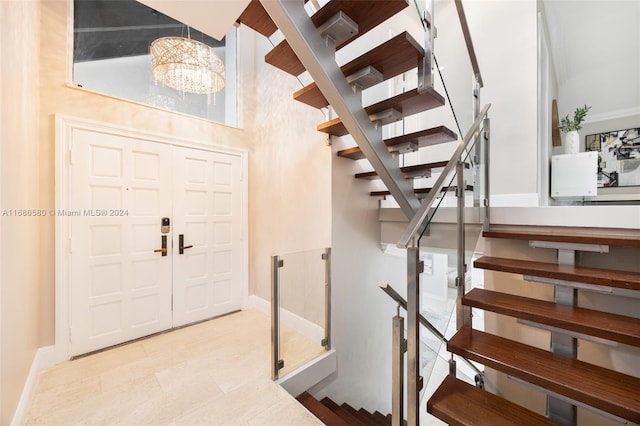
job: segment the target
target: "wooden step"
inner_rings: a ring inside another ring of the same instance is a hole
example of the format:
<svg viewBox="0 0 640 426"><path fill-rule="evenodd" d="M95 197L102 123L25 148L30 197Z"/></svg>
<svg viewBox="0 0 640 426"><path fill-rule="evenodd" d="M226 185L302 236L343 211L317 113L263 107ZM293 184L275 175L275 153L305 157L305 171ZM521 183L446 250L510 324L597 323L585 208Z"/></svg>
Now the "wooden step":
<svg viewBox="0 0 640 426"><path fill-rule="evenodd" d="M327 407L305 391L303 394L299 395L296 399L321 421L328 426L349 426L351 424L341 418Z"/></svg>
<svg viewBox="0 0 640 426"><path fill-rule="evenodd" d="M358 24L358 33L336 46L337 50L341 48L401 11L409 4L404 0L384 0L372 1L344 0L331 0L311 17L311 19L316 28L325 23L337 13L341 11ZM264 57L266 62L292 75L297 76L306 70L285 39Z"/></svg>
<svg viewBox="0 0 640 426"><path fill-rule="evenodd" d="M419 198L423 198L428 195L432 188L414 188L414 194ZM391 195L390 191L385 190L383 191L374 191L370 192L370 196L379 197L383 196L385 197ZM455 186L446 187L441 189L441 192L455 191L458 188ZM469 185L465 186L465 191L473 191L473 186Z"/></svg>
<svg viewBox="0 0 640 426"><path fill-rule="evenodd" d="M356 423L365 426L369 426L375 423L371 420L365 416L358 410L356 410L348 404L344 403L341 405L341 409L348 413L353 418L358 422Z"/></svg>
<svg viewBox="0 0 640 426"><path fill-rule="evenodd" d="M368 425L374 426L378 426L378 420L374 417L372 413L369 412L363 408L360 408L360 409L356 411L359 413L361 419L365 421Z"/></svg>
<svg viewBox="0 0 640 426"><path fill-rule="evenodd" d="M420 131L399 136L384 140L385 145L388 147L390 152L399 151L405 149L411 145L415 145L416 148L420 148L454 141L458 138L457 134L444 126L440 126L428 129L425 129ZM342 150L337 153L338 156L354 160L358 160L366 158L358 146Z"/></svg>
<svg viewBox="0 0 640 426"><path fill-rule="evenodd" d="M373 415L377 420L379 426L390 426L391 422L387 419L387 417L378 411L374 411Z"/></svg>
<svg viewBox="0 0 640 426"><path fill-rule="evenodd" d="M484 256L477 259L474 263L475 268L528 275L546 278L599 285L626 289L631 290L640 290L640 274L631 272L554 264L534 261L501 258Z"/></svg>
<svg viewBox="0 0 640 426"><path fill-rule="evenodd" d="M343 74L347 77L369 66L373 67L382 74L384 81L402 73L417 67L419 61L424 57L424 51L408 32L404 32L391 39L341 67ZM294 99L319 109L330 105L315 82L303 88L293 94Z"/></svg>
<svg viewBox="0 0 640 426"><path fill-rule="evenodd" d="M490 230L482 232L484 237L493 238L516 239L524 240L549 241L566 243L603 245L631 247L640 247L640 233L635 235L621 234L616 234L614 230L606 234L598 234L582 230L578 230L565 228L554 228L556 229L538 230Z"/></svg>
<svg viewBox="0 0 640 426"><path fill-rule="evenodd" d="M488 392L475 387L448 375L442 383L427 402L427 411L450 425L496 425L525 425L530 426L559 425L556 422Z"/></svg>
<svg viewBox="0 0 640 426"><path fill-rule="evenodd" d="M340 406L328 397L324 397L320 402L329 408L330 410L335 412L339 410L340 408Z"/></svg>
<svg viewBox="0 0 640 426"><path fill-rule="evenodd" d="M401 167L400 169L403 173L406 179L423 177L427 173L434 170L438 169L443 168L448 164L448 161L442 161L440 162L428 163L415 165L411 166ZM375 171L371 171L369 172L364 172L355 174L355 177L361 179L376 179L379 177Z"/></svg>
<svg viewBox="0 0 640 426"><path fill-rule="evenodd" d="M444 98L434 90L429 90L422 94L417 93L417 88L403 93L364 108L368 115L376 114L390 109L394 109L400 112L405 117L437 107L444 105ZM317 130L335 136L344 136L349 133L339 117L317 126Z"/></svg>
<svg viewBox="0 0 640 426"><path fill-rule="evenodd" d="M252 0L237 20L239 22L253 29L266 37L270 37L278 29L275 23L271 19L259 0Z"/></svg>
<svg viewBox="0 0 640 426"><path fill-rule="evenodd" d="M358 416L354 416L353 412L346 408L348 404L339 405L332 400L328 397L326 397L321 400L321 403L328 407L332 411L335 413L345 421L350 424L363 426L361 421L358 420Z"/></svg>
<svg viewBox="0 0 640 426"><path fill-rule="evenodd" d="M447 347L448 351L479 363L548 390L631 421L640 423L640 399L637 394L640 387L640 379L581 361L472 329L464 326L449 341Z"/></svg>
<svg viewBox="0 0 640 426"><path fill-rule="evenodd" d="M539 300L476 288L465 295L462 300L463 305L475 307L505 315L519 318L550 326L635 346L640 346L640 319L582 308L556 304L552 302Z"/></svg>

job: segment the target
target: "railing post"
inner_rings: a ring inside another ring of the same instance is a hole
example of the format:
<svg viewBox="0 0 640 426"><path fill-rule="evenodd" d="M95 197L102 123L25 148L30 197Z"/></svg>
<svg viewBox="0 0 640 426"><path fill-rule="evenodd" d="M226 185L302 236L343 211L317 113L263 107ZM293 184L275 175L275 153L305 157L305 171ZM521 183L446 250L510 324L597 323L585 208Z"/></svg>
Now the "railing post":
<svg viewBox="0 0 640 426"><path fill-rule="evenodd" d="M407 290L407 327L408 331L407 342L407 353L408 369L407 367L408 400L407 404L408 410L407 416L408 426L419 426L419 421L420 373L419 326L420 302L419 280L419 276L422 271L419 249L414 238L412 244L407 250L407 277L408 281Z"/></svg>
<svg viewBox="0 0 640 426"><path fill-rule="evenodd" d="M393 317L392 322L393 326L392 331L392 426L403 426L404 422L404 354L406 351L406 342L404 336L404 318L400 316L399 305L397 315Z"/></svg>
<svg viewBox="0 0 640 426"><path fill-rule="evenodd" d="M331 248L326 248L321 258L325 261L325 328L325 337L322 342L322 343L326 351L331 349Z"/></svg>
<svg viewBox="0 0 640 426"><path fill-rule="evenodd" d="M484 191L484 222L483 226L485 230L488 230L490 226L490 119L486 117L483 124L484 160L484 182L485 186Z"/></svg>
<svg viewBox="0 0 640 426"><path fill-rule="evenodd" d="M277 255L271 257L271 334L272 356L272 379L276 381L279 377L279 371L283 366L283 362L280 358L279 353L279 277L279 268L284 267L284 262Z"/></svg>
<svg viewBox="0 0 640 426"><path fill-rule="evenodd" d="M456 170L457 176L457 187L456 191L457 199L457 234L458 238L457 251L457 273L456 284L457 288L456 311L457 328L459 329L463 326L471 326L471 321L470 308L462 305L462 298L465 293L466 261L465 263L465 193L464 189L465 185L464 173L465 165L461 159L457 164Z"/></svg>
<svg viewBox="0 0 640 426"><path fill-rule="evenodd" d="M481 135L475 137L474 145L473 162L475 171L474 176L473 188L474 196L474 207L480 207L483 200L482 197L482 191L483 189L481 183L483 177L481 174L481 167L483 156L483 148L481 142L483 139ZM473 114L474 120L478 118L481 109L480 102L480 90L481 88L476 76L474 82L473 95L474 99L473 110Z"/></svg>
<svg viewBox="0 0 640 426"><path fill-rule="evenodd" d="M419 61L418 68L418 78L417 89L420 94L433 88L433 48L436 31L433 21L434 9L433 4L433 0L427 0L428 10L425 10L423 20L425 29L424 46L424 55L422 61Z"/></svg>

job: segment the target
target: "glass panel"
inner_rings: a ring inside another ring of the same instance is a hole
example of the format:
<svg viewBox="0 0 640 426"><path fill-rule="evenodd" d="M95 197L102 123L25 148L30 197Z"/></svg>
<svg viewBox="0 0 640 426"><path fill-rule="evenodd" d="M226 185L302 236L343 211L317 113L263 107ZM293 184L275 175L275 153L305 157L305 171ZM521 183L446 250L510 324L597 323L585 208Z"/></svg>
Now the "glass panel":
<svg viewBox="0 0 640 426"><path fill-rule="evenodd" d="M280 271L280 328L280 357L284 362L284 368L279 371L280 378L325 352L322 340L326 337L325 328L326 261L323 259L324 249L307 251L281 255L284 264Z"/></svg>
<svg viewBox="0 0 640 426"><path fill-rule="evenodd" d="M197 31L134 0L74 0L74 33L73 84L91 90L113 96L230 125L237 126L237 92L236 88L237 72L237 45L236 30L233 26L222 40L218 41ZM156 39L168 36L189 38L207 45L225 63L225 88L213 94L199 94L187 93L156 83L152 73L149 45Z"/></svg>

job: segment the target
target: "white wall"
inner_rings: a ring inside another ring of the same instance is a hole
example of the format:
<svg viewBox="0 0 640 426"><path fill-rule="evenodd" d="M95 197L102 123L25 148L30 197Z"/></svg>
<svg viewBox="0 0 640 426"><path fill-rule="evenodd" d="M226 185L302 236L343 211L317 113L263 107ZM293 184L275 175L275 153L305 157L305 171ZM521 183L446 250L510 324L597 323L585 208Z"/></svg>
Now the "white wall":
<svg viewBox="0 0 640 426"><path fill-rule="evenodd" d="M378 288L378 284L388 282L403 295L406 287L406 261L402 258L383 254L380 245L380 226L378 216L378 201L368 195L368 183L353 178L354 162L335 156L333 162L332 187L332 345L338 355L338 371L311 391L319 398L329 395L337 403L347 402L357 409L361 407L372 411L391 412L391 320L395 313L395 303ZM342 147L338 141L334 147L334 153Z"/></svg>

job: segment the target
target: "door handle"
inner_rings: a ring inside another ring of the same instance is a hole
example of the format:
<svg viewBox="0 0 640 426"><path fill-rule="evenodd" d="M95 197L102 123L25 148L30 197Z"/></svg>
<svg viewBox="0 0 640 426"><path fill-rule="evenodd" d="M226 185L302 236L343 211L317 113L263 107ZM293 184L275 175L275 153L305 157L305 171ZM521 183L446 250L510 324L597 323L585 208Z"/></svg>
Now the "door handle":
<svg viewBox="0 0 640 426"><path fill-rule="evenodd" d="M179 253L180 255L184 254L184 250L189 249L193 247L193 245L185 246L184 245L184 234L179 234Z"/></svg>
<svg viewBox="0 0 640 426"><path fill-rule="evenodd" d="M162 257L167 256L167 237L166 235L162 235L161 237L162 241L162 248L154 250L154 253L162 253Z"/></svg>

